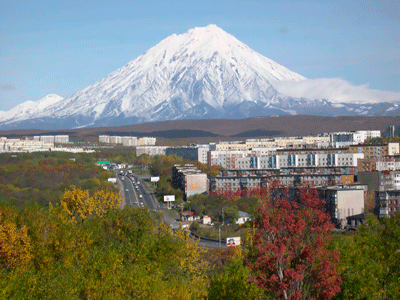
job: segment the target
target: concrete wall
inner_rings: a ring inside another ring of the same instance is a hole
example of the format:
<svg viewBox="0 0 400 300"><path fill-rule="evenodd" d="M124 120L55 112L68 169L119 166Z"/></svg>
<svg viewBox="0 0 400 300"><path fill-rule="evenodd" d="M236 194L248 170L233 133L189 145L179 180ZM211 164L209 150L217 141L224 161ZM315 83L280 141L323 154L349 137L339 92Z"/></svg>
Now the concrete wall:
<svg viewBox="0 0 400 300"><path fill-rule="evenodd" d="M338 221L342 223L345 226L347 223L347 217L363 213L364 211L364 190L338 190L337 192L338 204L337 202Z"/></svg>

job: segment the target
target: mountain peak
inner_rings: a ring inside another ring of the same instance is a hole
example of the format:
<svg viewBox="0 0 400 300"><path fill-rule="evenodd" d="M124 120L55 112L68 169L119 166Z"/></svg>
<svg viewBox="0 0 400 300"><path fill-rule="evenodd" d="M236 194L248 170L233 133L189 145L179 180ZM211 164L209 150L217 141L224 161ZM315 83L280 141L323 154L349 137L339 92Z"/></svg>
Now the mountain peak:
<svg viewBox="0 0 400 300"><path fill-rule="evenodd" d="M212 34L210 35L225 34L225 35L229 34L215 24L210 24L204 27L196 27L192 29L188 30L188 33L193 34Z"/></svg>
<svg viewBox="0 0 400 300"><path fill-rule="evenodd" d="M49 123L65 127L104 126L164 120L203 118L237 118L272 114L277 115L281 114L312 113L310 108L318 114L336 113L334 111L345 113L367 114L375 108L371 106L336 106L328 109L319 97L301 97L306 84L309 80L251 49L251 48L213 23L205 27L197 27L180 34L172 34L129 63L88 87L64 99L57 95L51 94L36 102L28 102L19 106L5 114L0 113L0 126L12 124L42 124L47 127ZM318 82L307 88L307 93L314 95L321 89L336 92L338 85L330 83L322 86ZM387 106L385 112L395 113L398 109ZM290 94L296 86L300 96Z"/></svg>

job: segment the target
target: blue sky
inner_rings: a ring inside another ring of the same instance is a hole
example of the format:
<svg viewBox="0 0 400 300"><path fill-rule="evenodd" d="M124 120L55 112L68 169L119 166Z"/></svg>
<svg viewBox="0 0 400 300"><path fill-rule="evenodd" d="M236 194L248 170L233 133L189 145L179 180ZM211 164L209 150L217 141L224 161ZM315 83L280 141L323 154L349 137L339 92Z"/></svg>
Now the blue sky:
<svg viewBox="0 0 400 300"><path fill-rule="evenodd" d="M400 1L381 0L377 1L267 1L263 0L229 1L188 0L182 1L86 1L2 0L0 4L0 110L5 111L27 100L36 101L51 93L66 97L90 85L129 62L169 35L183 33L192 28L215 24L245 43L259 53L308 78L342 78L356 85L369 84L370 88L400 92Z"/></svg>

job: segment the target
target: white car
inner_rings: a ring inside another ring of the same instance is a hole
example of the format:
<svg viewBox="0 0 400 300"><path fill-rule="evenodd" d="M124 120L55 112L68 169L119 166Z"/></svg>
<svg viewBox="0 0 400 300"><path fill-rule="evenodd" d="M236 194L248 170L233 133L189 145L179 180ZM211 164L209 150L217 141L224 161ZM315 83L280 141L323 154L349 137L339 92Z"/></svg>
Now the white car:
<svg viewBox="0 0 400 300"><path fill-rule="evenodd" d="M142 199L142 195L140 193L139 198Z"/></svg>

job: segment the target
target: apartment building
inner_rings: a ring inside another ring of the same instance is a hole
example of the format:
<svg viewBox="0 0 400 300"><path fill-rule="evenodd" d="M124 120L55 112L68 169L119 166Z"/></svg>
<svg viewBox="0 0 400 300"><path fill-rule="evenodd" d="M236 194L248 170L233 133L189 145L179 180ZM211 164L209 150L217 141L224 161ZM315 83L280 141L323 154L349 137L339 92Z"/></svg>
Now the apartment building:
<svg viewBox="0 0 400 300"><path fill-rule="evenodd" d="M151 146L156 144L156 138L152 137L143 137L138 139L138 145L141 146Z"/></svg>
<svg viewBox="0 0 400 300"><path fill-rule="evenodd" d="M42 141L38 139L13 139L1 138L0 143L0 153L15 153L22 152L27 153L45 151L57 151L61 152L82 153L82 152L91 153L95 151L88 149L85 150L81 148L73 148L55 147L55 143L49 143Z"/></svg>
<svg viewBox="0 0 400 300"><path fill-rule="evenodd" d="M378 217L389 217L400 210L400 189L392 189L394 190L389 190L375 191L375 213L376 213Z"/></svg>
<svg viewBox="0 0 400 300"><path fill-rule="evenodd" d="M122 137L120 136L110 136L110 143L113 144L122 144Z"/></svg>
<svg viewBox="0 0 400 300"><path fill-rule="evenodd" d="M47 144L50 144L55 142L55 136L40 136L40 142Z"/></svg>
<svg viewBox="0 0 400 300"><path fill-rule="evenodd" d="M152 137L147 137L139 138L131 136L115 136L103 135L99 135L99 141L100 143L121 144L125 146L154 146L156 142L156 138Z"/></svg>
<svg viewBox="0 0 400 300"><path fill-rule="evenodd" d="M356 185L343 185L327 186L317 187L318 194L321 199L324 200L327 211L330 215L333 223L338 227L342 228L347 225L347 218L358 215L364 213L364 200L367 188L367 186L358 184ZM357 223L352 225L358 225Z"/></svg>
<svg viewBox="0 0 400 300"><path fill-rule="evenodd" d="M235 168L236 164L236 160L239 158L242 158L250 155L251 152L247 150L236 151L230 150L232 151L220 151L216 150L218 151L209 151L208 154L207 162L209 166L214 166L218 165L223 167L224 168Z"/></svg>
<svg viewBox="0 0 400 300"><path fill-rule="evenodd" d="M389 144L369 145L351 145L347 147L339 148L323 148L301 149L277 149L277 155L300 154L331 154L354 153L363 153L365 158L374 158L378 157L391 156L399 153L399 143L387 143Z"/></svg>
<svg viewBox="0 0 400 300"><path fill-rule="evenodd" d="M289 167L317 167L340 166L350 166L357 167L357 160L364 158L364 153L331 153L309 154L288 154L272 155L273 151L264 151L270 155L263 156L255 156L253 151L210 151L208 161L210 165L218 165L228 169L246 169L253 168L258 169L275 168L277 169Z"/></svg>
<svg viewBox="0 0 400 300"><path fill-rule="evenodd" d="M136 146L138 145L138 141L137 137L136 137L125 136L121 137L121 144L124 146Z"/></svg>
<svg viewBox="0 0 400 300"><path fill-rule="evenodd" d="M377 130L364 130L360 131L340 132L335 132L330 134L330 140L331 146L336 147L344 147L352 145L356 145L364 143L368 138L376 138L381 137L381 131Z"/></svg>
<svg viewBox="0 0 400 300"><path fill-rule="evenodd" d="M137 146L136 149L136 156L139 156L143 154L146 154L150 156L159 155L165 155L166 153L167 146Z"/></svg>
<svg viewBox="0 0 400 300"><path fill-rule="evenodd" d="M400 170L400 157L396 157L392 156L390 157L369 158L359 159L357 162L358 171L361 172L385 171L391 171Z"/></svg>
<svg viewBox="0 0 400 300"><path fill-rule="evenodd" d="M348 219L354 217L351 225L359 225L360 219L363 218L359 216L364 213L364 200L367 188L367 185L355 184L338 184L334 185L327 185L317 186L309 189L309 193L316 191L319 198L324 202L327 213L330 215L332 223L338 228L344 228L348 223ZM286 187L278 186L272 190L270 194L271 200L280 199L285 198L290 201L295 201L299 199L299 194L300 190L299 187L293 186ZM307 193L307 188L305 190Z"/></svg>
<svg viewBox="0 0 400 300"><path fill-rule="evenodd" d="M200 163L207 164L208 162L208 153L209 149L208 145L206 146L185 147L167 148L166 151L166 155L175 155L183 158L186 159L194 161L199 161Z"/></svg>
<svg viewBox="0 0 400 300"><path fill-rule="evenodd" d="M54 142L57 143L69 143L69 136L67 135L55 135L54 138Z"/></svg>
<svg viewBox="0 0 400 300"><path fill-rule="evenodd" d="M188 197L197 194L202 194L207 193L208 189L208 183L207 174L203 173L198 169L191 164L185 164L184 166L176 165L172 168L172 187L176 189L181 189L184 193L186 201Z"/></svg>
<svg viewBox="0 0 400 300"><path fill-rule="evenodd" d="M110 143L110 136L108 135L99 135L99 142L102 143Z"/></svg>
<svg viewBox="0 0 400 300"><path fill-rule="evenodd" d="M0 148L0 153L17 152L27 152L48 151L55 147L54 146L54 142L44 142L52 139L49 139L45 138L44 141L38 141L26 139L9 139L5 137L3 137L2 139L1 137Z"/></svg>
<svg viewBox="0 0 400 300"><path fill-rule="evenodd" d="M354 183L354 179L357 172L356 167L340 167L318 168L315 167L311 168L293 168L271 169L253 169L241 170L233 169L220 171L220 176L210 177L210 192L221 193L234 193L238 191L250 191L254 189L264 188L268 188L271 182L279 182L279 184L286 186L295 186L299 185L310 186L343 184L350 184Z"/></svg>

